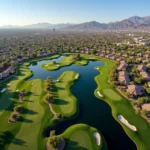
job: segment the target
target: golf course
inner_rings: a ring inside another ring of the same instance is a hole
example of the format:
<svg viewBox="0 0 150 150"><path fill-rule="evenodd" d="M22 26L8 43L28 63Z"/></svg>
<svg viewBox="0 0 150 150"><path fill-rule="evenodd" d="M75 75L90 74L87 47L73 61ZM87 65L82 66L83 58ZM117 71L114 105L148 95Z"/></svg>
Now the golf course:
<svg viewBox="0 0 150 150"><path fill-rule="evenodd" d="M91 123L93 119L101 119L98 115L103 115L103 120L107 122L107 116L111 120L115 130L111 131L111 124L109 124L109 128L112 138L117 130L120 136L122 135L132 143L135 144L138 150L146 150L150 149L150 124L144 120L141 116L136 113L132 106L130 101L124 98L109 82L109 75L116 64L116 62L110 60L88 55L81 55L80 59L74 60L70 54L67 56L54 55L43 59L37 59L26 62L17 66L17 70L15 75L0 84L0 88L6 90L0 94L0 120L2 120L0 127L0 149L5 150L42 150L46 149L46 143L49 137L45 132L50 132L51 128L56 129L56 134L62 137L65 142L65 150L76 150L80 149L91 150L107 150L107 141L113 143L110 139L104 140L109 136L107 130L103 131L101 127L97 128L99 126L98 122ZM52 84L51 90L50 94L54 97L55 102L48 105L43 101L47 93L44 89L47 76L51 76ZM15 106L21 106L24 110L18 115L19 119L11 123L8 120L14 111ZM85 100L83 104L81 101L82 97L78 98L77 94L85 96L89 94L94 95L96 101L100 102L101 105L94 106L94 100L88 97ZM133 131L126 125L118 119L119 114L127 120L129 125L135 126L137 130ZM108 116L98 113L103 106L108 107ZM92 83L91 87L96 84L95 91L85 91L89 87L87 82ZM61 114L63 119L58 122L55 122L55 114ZM80 85L76 89L76 95L72 92L75 87L80 81L84 90L82 91ZM90 112L80 116L80 113L86 109L87 107L92 109L86 110ZM62 129L61 131L57 131L59 123ZM71 122L71 126L64 125L67 122ZM25 91L26 95L20 96ZM85 122L83 118L88 118ZM72 121L75 117L76 121ZM103 124L103 129L106 127ZM21 102L20 99L24 99ZM79 109L83 107L83 110ZM125 137L127 133L128 137ZM90 71L88 67L90 67Z"/></svg>

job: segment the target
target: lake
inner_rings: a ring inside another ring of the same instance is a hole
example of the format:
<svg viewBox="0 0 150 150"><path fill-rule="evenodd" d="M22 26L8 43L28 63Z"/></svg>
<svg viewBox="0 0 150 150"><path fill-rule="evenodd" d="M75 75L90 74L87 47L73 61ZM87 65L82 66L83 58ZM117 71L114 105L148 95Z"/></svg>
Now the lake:
<svg viewBox="0 0 150 150"><path fill-rule="evenodd" d="M80 78L79 79L74 85L71 89L71 91L76 98L78 99L79 103L79 115L75 118L74 119L62 122L58 125L55 127L56 133L56 134L60 134L70 126L74 124L80 123L84 123L96 128L102 133L105 138L107 143L110 150L135 150L137 149L134 143L126 134L121 126L113 117L111 112L111 108L106 102L95 97L94 92L97 87L97 85L94 79L94 77L98 75L99 73L98 71L94 69L97 66L102 66L104 62L94 61L89 61L89 64L85 66L77 66L74 64L70 66L64 67L54 71L47 71L43 69L40 65L44 63L54 61L59 62L66 56L62 56L58 58L51 60L46 60L37 62L37 65L30 65L29 67L31 71L32 69L33 75L29 80L40 78L41 79L46 79L49 75L52 79L56 79L65 71L71 70L76 72L80 74Z"/></svg>

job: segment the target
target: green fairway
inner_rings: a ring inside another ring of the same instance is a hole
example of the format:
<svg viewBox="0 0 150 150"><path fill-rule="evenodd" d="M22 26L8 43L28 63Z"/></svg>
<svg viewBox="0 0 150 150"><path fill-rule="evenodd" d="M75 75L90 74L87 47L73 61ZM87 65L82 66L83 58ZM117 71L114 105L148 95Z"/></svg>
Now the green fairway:
<svg viewBox="0 0 150 150"><path fill-rule="evenodd" d="M17 76L15 76L10 79L9 79L0 85L3 88L7 88L7 90L3 93L0 94L0 115L2 115L5 110L11 105L13 96L15 95L16 89L17 89L21 86L19 85L22 84L25 78L28 78L26 77L31 76L31 73L28 68L22 65L22 66L19 67L17 72ZM12 84L9 86L7 86L7 84Z"/></svg>
<svg viewBox="0 0 150 150"><path fill-rule="evenodd" d="M77 100L72 94L70 91L71 86L73 85L75 80L75 75L78 74L72 71L67 71L65 72L61 75L59 79L60 81L55 83L55 87L56 91L54 94L55 96L56 102L52 105L54 110L57 112L61 112L62 115L67 117L71 117L71 116L76 114L78 110L77 105Z"/></svg>
<svg viewBox="0 0 150 150"><path fill-rule="evenodd" d="M139 150L149 150L150 148L150 124L144 119L139 115L137 114L136 113L130 101L126 99L113 87L108 83L109 78L108 77L111 71L115 65L115 62L107 59L101 59L97 57L97 60L104 62L104 66L100 66L99 68L100 73L99 75L95 77L95 79L98 85L98 87L95 91L95 96L98 98L96 91L102 91L102 95L104 95L104 100L111 106L112 110L113 117L119 122L129 137L134 141L137 146ZM118 115L122 115L133 125L137 128L137 132L135 132L129 129L123 124L118 120Z"/></svg>
<svg viewBox="0 0 150 150"><path fill-rule="evenodd" d="M116 101L121 100L120 94L119 96L116 92L111 89L104 89L103 91L104 95L108 97L113 100L118 100Z"/></svg>
<svg viewBox="0 0 150 150"><path fill-rule="evenodd" d="M18 150L23 149L32 150L41 150L45 148L46 139L43 134L46 128L53 124L51 122L53 115L50 111L48 105L47 106L43 100L46 93L44 91L44 81L40 79L29 81L24 81L32 75L32 73L28 68L28 67L32 61L30 61L18 66L17 75L0 84L1 89L4 88L8 88L4 93L0 93L0 120L2 120L0 124L0 150ZM113 87L108 82L109 78L108 77L111 71L115 65L115 62L107 59L100 59L99 57L87 55L81 55L82 61L70 62L70 56L63 59L64 63L56 69L74 63L78 65L85 65L92 57L99 61L104 62L104 66L100 66L98 70L100 73L95 79L98 86L95 92L95 96L101 99L97 94L96 91L100 91L103 96L105 101L111 106L113 116L121 125L127 134L136 144L139 150L150 150L150 124L146 120L136 113L132 106L130 101L126 99ZM78 100L74 97L70 91L71 87L75 82L76 78L75 77L77 73L72 71L65 71L59 78L59 82L54 82L53 92L55 100L56 100L54 104L52 104L53 109L58 113L60 112L64 117L72 117L78 113ZM93 132L97 130L85 125L80 125L75 127L71 127L62 134L66 140L66 149L69 150L82 148L85 149L95 150L101 148L96 143ZM25 109L19 120L15 123L8 123L8 119L16 105L22 105ZM118 120L118 115L121 115L126 118L129 123L133 125L137 128L137 132L133 131L128 128ZM19 92L16 92L16 90L25 90L30 93L25 99L23 103L20 103L18 97ZM11 85L7 87L7 83L11 83ZM51 57L54 58L60 56L58 55Z"/></svg>
<svg viewBox="0 0 150 150"><path fill-rule="evenodd" d="M52 62L48 62L44 64L43 64L40 66L46 70L56 70L62 67L67 66L68 66L74 63L79 66L87 65L88 64L88 60L86 59L83 58L85 57L81 57L80 60L74 61L76 60L73 60L72 56L67 56L63 58L62 61L56 64L55 64Z"/></svg>
<svg viewBox="0 0 150 150"><path fill-rule="evenodd" d="M95 132L98 132L97 129L94 128L84 124L78 124L74 125L70 127L62 134L60 135L65 138L66 146L65 145L65 150L78 150L82 149L93 150L107 150L107 146L104 139L102 135L100 133L100 145L97 145L95 136L94 135Z"/></svg>
<svg viewBox="0 0 150 150"><path fill-rule="evenodd" d="M15 138L19 139L23 141L24 141L24 145L22 145L16 144L14 141L16 140L13 140L9 147L8 146L8 150L21 150L19 149L25 150L29 150L34 149L32 150L38 149L38 136L41 124L42 119L44 116L44 109L40 104L40 95L41 95L43 90L41 87L41 82L43 82L39 79L35 80L33 80L33 84L31 88L32 95L30 97L27 103L27 107L29 111L26 112L25 118L22 122L22 124L19 131L16 135ZM31 111L32 109L32 113L30 113Z"/></svg>

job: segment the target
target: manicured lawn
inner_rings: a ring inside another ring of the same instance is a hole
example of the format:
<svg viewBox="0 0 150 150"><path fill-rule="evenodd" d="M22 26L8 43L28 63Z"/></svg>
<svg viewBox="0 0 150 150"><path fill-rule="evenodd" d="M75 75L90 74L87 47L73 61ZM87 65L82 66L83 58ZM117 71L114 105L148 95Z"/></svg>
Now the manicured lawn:
<svg viewBox="0 0 150 150"><path fill-rule="evenodd" d="M62 115L66 117L70 117L76 114L78 110L77 105L78 107L77 102L77 100L72 94L70 91L71 86L73 85L75 80L75 75L78 74L72 71L67 71L65 72L61 75L59 79L60 81L55 83L55 87L56 91L54 93L56 101L53 105L52 104L54 110L57 112L61 112Z"/></svg>
<svg viewBox="0 0 150 150"><path fill-rule="evenodd" d="M10 145L9 144L8 150L21 150L19 149L25 150L38 149L38 136L41 125L41 121L44 116L44 109L40 104L40 97L42 93L43 89L41 87L42 81L39 79L35 80L33 80L33 84L30 91L32 94L29 98L26 107L29 110L27 110L23 120L22 119L22 124L18 133L16 133L15 138L23 140L24 145L19 144L21 145L14 143L15 139L14 139Z"/></svg>
<svg viewBox="0 0 150 150"><path fill-rule="evenodd" d="M77 61L73 60L72 57L73 56L67 56L63 58L62 61L56 64L53 64L53 62L49 62L41 65L41 67L45 69L46 70L56 70L62 67L67 66L68 66L74 63L79 66L87 65L88 64L88 60L86 59L83 58L85 57L81 57L81 59Z"/></svg>
<svg viewBox="0 0 150 150"><path fill-rule="evenodd" d="M12 77L12 78L5 82L1 84L1 88L7 88L7 89L4 93L0 93L0 115L2 115L5 111L12 103L12 99L15 94L16 90L17 89L21 86L19 85L22 84L25 78L26 78L31 75L31 73L27 67L22 66L20 67L19 67L17 76ZM8 88L7 84L9 83L11 84Z"/></svg>
<svg viewBox="0 0 150 150"><path fill-rule="evenodd" d="M12 84L8 88L8 90L0 94L0 120L2 120L0 124L0 149L18 150L23 149L31 150L32 149L38 149L40 150L45 148L46 140L43 133L48 126L51 125L52 114L50 111L48 106L43 102L43 98L45 94L44 90L44 81L39 79L31 81L25 81L25 79L32 75L32 74L27 67L30 63L27 62L25 65L19 65L17 75L6 81L0 85L1 89L7 87L8 82ZM113 87L108 83L108 76L115 64L115 62L105 59L101 59L98 57L86 55L81 55L82 58L80 63L81 65L86 64L91 57L95 57L98 61L104 62L104 66L99 67L100 74L95 79L99 87L95 91L95 95L99 98L96 93L96 91L100 91L103 96L104 94L104 99L111 107L113 116L121 125L130 138L135 142L139 150L150 150L150 124L144 119L136 113L132 106L130 101L126 99ZM67 117L71 117L78 112L77 108L78 102L75 97L71 94L70 89L75 81L75 72L70 71L66 71L60 78L60 82L56 82L55 86L54 91L56 102L53 107L56 112L60 112ZM91 133L91 128L85 128L85 130L71 127L63 133L65 138L68 139L67 145L67 149L71 148L82 147L88 149L92 149L96 150L98 148L94 146L94 138ZM31 94L25 98L25 102L22 104L26 111L21 115L21 118L15 123L9 124L7 119L8 119L14 107L19 104L18 99L18 94L16 90L26 89L29 92L31 92ZM118 120L118 115L121 115L127 119L129 123L133 125L137 128L137 132L132 131L123 124ZM70 65L70 61L69 57L65 57L63 61L65 62L62 66ZM33 85L30 83L33 82ZM76 62L77 64L80 62Z"/></svg>
<svg viewBox="0 0 150 150"><path fill-rule="evenodd" d="M105 94L103 95L108 95L106 96L113 100L118 100L116 101L121 100L120 94L119 96L114 90L110 89L104 89L102 92Z"/></svg>
<svg viewBox="0 0 150 150"><path fill-rule="evenodd" d="M127 134L136 144L139 150L146 150L150 149L150 124L139 115L135 113L135 111L132 106L130 101L126 99L113 87L108 83L108 77L116 62L105 59L101 59L97 57L97 59L103 62L104 62L104 66L100 66L100 75L96 76L95 79L98 85L98 87L95 91L95 96L99 98L96 93L97 90L101 92L102 90L102 95L104 95L104 100L111 106L112 110L113 117L119 122L123 128ZM137 128L137 132L132 131L129 129L123 124L118 121L118 116L119 114L124 116L129 122L129 123L133 125ZM113 91L108 91L108 89L110 89ZM118 100L116 99L117 97L118 99Z"/></svg>
<svg viewBox="0 0 150 150"><path fill-rule="evenodd" d="M96 140L96 139L93 134L95 133L93 132L98 132L97 129L94 128L84 124L78 124L74 125L70 127L62 134L60 135L63 136L65 139L66 144L65 149L68 150L78 150L82 149L93 150L107 150L107 146L104 139L102 135L99 136L101 136L100 145L97 145Z"/></svg>

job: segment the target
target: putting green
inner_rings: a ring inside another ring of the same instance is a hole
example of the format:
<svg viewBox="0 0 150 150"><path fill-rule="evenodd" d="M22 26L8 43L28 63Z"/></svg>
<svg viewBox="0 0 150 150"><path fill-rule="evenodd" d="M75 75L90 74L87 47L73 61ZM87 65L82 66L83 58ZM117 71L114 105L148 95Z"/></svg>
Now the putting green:
<svg viewBox="0 0 150 150"><path fill-rule="evenodd" d="M103 92L105 95L106 96L110 97L109 98L113 100L118 100L116 101L121 100L121 98L116 92L111 89L104 89Z"/></svg>
<svg viewBox="0 0 150 150"><path fill-rule="evenodd" d="M62 61L56 64L53 64L53 62L48 62L44 64L40 64L42 65L40 66L46 70L56 70L62 67L67 66L68 66L74 63L79 66L83 66L88 64L88 59L86 59L83 57L79 58L82 60L78 60L76 61L72 59L72 56L67 56L63 58Z"/></svg>
<svg viewBox="0 0 150 150"><path fill-rule="evenodd" d="M77 100L72 94L70 91L70 87L74 84L75 79L75 75L78 73L71 71L67 71L65 72L60 76L59 80L60 81L55 83L56 92L54 93L56 101L53 105L52 104L54 110L56 111L54 112L61 112L64 116L68 116L69 117L75 114L76 112L77 114Z"/></svg>
<svg viewBox="0 0 150 150"><path fill-rule="evenodd" d="M74 125L70 127L62 134L60 135L65 138L66 145L65 148L67 150L78 150L82 149L89 150L107 150L107 146L105 141L102 135L100 133L100 145L97 145L95 135L94 137L94 132L98 132L97 129L96 129L85 124L78 124Z"/></svg>

